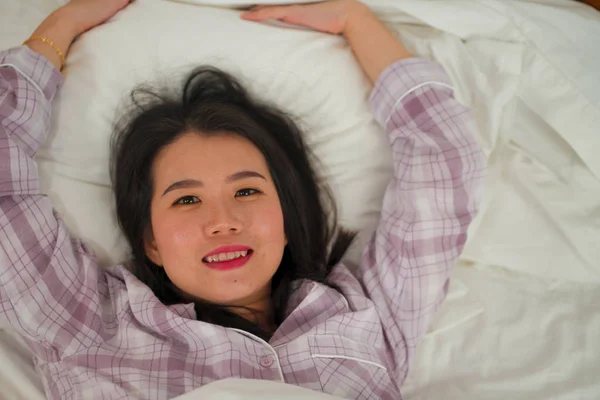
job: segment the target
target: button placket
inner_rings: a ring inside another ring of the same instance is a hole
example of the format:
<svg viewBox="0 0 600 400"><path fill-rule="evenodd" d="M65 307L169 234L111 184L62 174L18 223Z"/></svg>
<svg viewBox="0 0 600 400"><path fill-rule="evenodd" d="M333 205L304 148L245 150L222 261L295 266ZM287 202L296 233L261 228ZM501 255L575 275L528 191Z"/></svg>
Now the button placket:
<svg viewBox="0 0 600 400"><path fill-rule="evenodd" d="M274 361L274 357L271 355L266 355L262 357L261 358L259 362L262 367L267 368L271 367L273 365Z"/></svg>
<svg viewBox="0 0 600 400"><path fill-rule="evenodd" d="M273 352L272 354L265 352L263 356L259 360L259 365L264 368L271 368L274 364L279 374L280 381L285 383L284 375L279 361L279 357L275 349L268 343L262 339L252 334L242 330L235 328L227 328L229 329L250 338L255 341L262 344L265 350L269 350Z"/></svg>

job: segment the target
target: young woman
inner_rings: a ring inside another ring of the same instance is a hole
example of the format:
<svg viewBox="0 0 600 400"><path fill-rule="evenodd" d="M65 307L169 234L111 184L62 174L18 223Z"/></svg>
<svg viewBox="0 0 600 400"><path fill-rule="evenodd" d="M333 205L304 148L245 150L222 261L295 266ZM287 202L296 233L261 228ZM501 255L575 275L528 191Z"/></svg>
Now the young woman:
<svg viewBox="0 0 600 400"><path fill-rule="evenodd" d="M147 101L136 95L137 111L115 134L112 169L118 218L132 249L132 263L100 270L89 247L71 234L40 189L34 155L48 134L51 103L63 80L60 71L71 42L79 34L98 25L126 6L129 0L73 0L47 18L24 45L0 53L0 322L14 327L29 343L49 398L131 398L168 399L219 379L231 377L280 381L352 399L397 399L417 344L446 295L450 271L464 245L469 224L476 212L484 160L474 136L472 113L454 99L452 85L441 65L412 57L366 7L353 0L340 0L308 5L258 8L242 15L247 20L277 19L345 37L375 88L370 99L375 116L388 134L396 170L385 195L381 220L354 275L339 260L351 237L336 227L323 200L300 133L288 116L250 97L232 76L207 67L193 71L176 98L157 93Z"/></svg>

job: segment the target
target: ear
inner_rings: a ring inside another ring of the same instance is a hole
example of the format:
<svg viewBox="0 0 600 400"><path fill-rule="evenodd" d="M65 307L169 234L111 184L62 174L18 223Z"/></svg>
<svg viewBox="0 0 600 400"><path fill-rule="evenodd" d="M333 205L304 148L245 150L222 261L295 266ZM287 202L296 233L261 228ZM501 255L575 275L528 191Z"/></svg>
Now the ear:
<svg viewBox="0 0 600 400"><path fill-rule="evenodd" d="M152 230L150 227L147 232L144 236L144 247L146 255L153 263L162 268L162 260L160 256Z"/></svg>

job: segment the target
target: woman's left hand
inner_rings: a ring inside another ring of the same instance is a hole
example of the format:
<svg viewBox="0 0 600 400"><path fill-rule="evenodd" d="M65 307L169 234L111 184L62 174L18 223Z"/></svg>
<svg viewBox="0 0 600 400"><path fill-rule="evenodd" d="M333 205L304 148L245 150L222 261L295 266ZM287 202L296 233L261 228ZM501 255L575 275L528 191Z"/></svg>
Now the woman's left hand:
<svg viewBox="0 0 600 400"><path fill-rule="evenodd" d="M258 6L241 15L243 19L258 22L270 19L280 20L284 22L307 27L320 31L335 34L342 34L346 38L364 71L374 84L385 69L393 63L412 56L407 50L372 12L363 4L357 0L329 0L322 2L310 4L279 6Z"/></svg>
<svg viewBox="0 0 600 400"><path fill-rule="evenodd" d="M332 0L311 4L299 4L279 6L258 6L242 14L242 18L246 20L258 22L270 19L274 19L291 24L303 26L323 32L335 34L343 34L350 25L349 21L354 15L369 12L368 8L356 0Z"/></svg>

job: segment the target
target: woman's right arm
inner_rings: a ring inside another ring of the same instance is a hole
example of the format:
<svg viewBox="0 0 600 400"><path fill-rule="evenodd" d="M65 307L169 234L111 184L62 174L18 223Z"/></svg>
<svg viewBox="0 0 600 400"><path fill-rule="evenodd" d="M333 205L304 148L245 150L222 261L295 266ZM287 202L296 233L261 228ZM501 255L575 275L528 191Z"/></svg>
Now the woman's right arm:
<svg viewBox="0 0 600 400"><path fill-rule="evenodd" d="M50 123L51 102L62 82L60 72L45 58L23 45L0 53L0 308L0 325L7 323L28 339L52 347L68 348L75 344L77 337L88 329L95 330L100 325L99 305L100 273L94 260L79 241L71 237L62 219L53 209L47 196L40 193L37 165L34 159L37 150L47 137Z"/></svg>
<svg viewBox="0 0 600 400"><path fill-rule="evenodd" d="M51 103L63 79L59 71L60 58L52 47L40 41L31 41L28 45L14 48L0 53L0 326L8 324L29 340L55 350L74 351L83 343L82 339L101 331L101 299L108 296L106 283L93 255L82 242L71 236L63 220L53 209L48 197L40 193L37 165L34 159L36 152L46 139L50 124ZM84 26L72 13L89 0L77 0L72 5L52 14L33 34L48 37L66 53L71 42ZM104 0L92 0L98 4Z"/></svg>

